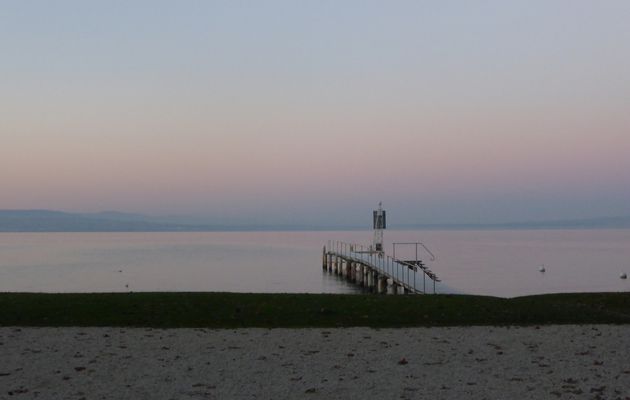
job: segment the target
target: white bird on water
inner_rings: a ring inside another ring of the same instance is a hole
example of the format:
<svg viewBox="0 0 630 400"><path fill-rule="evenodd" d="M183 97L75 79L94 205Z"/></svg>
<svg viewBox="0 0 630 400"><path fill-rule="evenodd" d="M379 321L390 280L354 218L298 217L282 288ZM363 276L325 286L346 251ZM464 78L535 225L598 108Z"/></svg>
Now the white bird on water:
<svg viewBox="0 0 630 400"><path fill-rule="evenodd" d="M544 264L541 264L539 268L539 270L542 274L543 273L547 270L546 269Z"/></svg>

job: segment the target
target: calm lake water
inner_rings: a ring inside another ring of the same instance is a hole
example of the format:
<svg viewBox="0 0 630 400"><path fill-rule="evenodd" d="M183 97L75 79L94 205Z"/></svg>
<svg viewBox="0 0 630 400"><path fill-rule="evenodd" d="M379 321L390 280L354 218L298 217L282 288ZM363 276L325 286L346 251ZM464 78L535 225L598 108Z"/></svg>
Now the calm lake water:
<svg viewBox="0 0 630 400"><path fill-rule="evenodd" d="M113 292L136 291L194 291L356 293L361 290L321 270L322 248L329 239L368 244L372 237L371 231L330 232L231 232L187 233L0 233L0 292ZM418 241L425 243L437 256L437 261L426 263L454 292L493 295L508 297L540 293L585 291L630 291L630 280L620 280L619 275L623 272L630 274L630 230L554 230L502 231L386 231L386 251L391 254L391 242ZM402 258L414 255L411 248L397 248L397 255ZM541 264L546 264L546 273L540 273L538 269Z"/></svg>

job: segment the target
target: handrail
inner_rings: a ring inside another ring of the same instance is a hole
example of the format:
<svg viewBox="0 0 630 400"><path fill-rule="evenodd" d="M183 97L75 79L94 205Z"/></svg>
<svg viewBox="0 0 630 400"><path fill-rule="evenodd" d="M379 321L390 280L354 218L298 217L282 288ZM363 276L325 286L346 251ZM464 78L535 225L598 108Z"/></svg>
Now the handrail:
<svg viewBox="0 0 630 400"><path fill-rule="evenodd" d="M436 261L436 257L428 248L424 243L420 242L394 242L393 245L393 255L395 258L395 253L396 245L415 245L416 247L416 258L417 256L417 246L420 245L431 257L430 261Z"/></svg>
<svg viewBox="0 0 630 400"><path fill-rule="evenodd" d="M419 244L420 244L431 257L431 262L436 261L436 257L427 247L427 246L420 242Z"/></svg>

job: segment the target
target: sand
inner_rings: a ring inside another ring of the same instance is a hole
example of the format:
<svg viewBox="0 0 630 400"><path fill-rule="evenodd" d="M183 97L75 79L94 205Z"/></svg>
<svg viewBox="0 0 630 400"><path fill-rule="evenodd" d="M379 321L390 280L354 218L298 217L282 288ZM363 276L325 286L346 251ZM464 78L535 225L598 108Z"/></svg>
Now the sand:
<svg viewBox="0 0 630 400"><path fill-rule="evenodd" d="M426 398L441 399L630 399L630 326L589 325L585 326L415 328L411 329L240 329L236 330L113 328L0 328L0 399L286 399L290 398L327 399L331 398L384 399Z"/></svg>

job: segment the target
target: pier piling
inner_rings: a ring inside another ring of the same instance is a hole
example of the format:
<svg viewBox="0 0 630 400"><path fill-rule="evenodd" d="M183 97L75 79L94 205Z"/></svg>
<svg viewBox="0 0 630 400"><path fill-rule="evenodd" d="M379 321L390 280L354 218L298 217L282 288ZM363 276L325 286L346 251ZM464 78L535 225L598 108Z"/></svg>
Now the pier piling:
<svg viewBox="0 0 630 400"><path fill-rule="evenodd" d="M377 290L379 294L385 294L387 291L387 278L384 276L380 276L379 275L377 283L378 282Z"/></svg>

